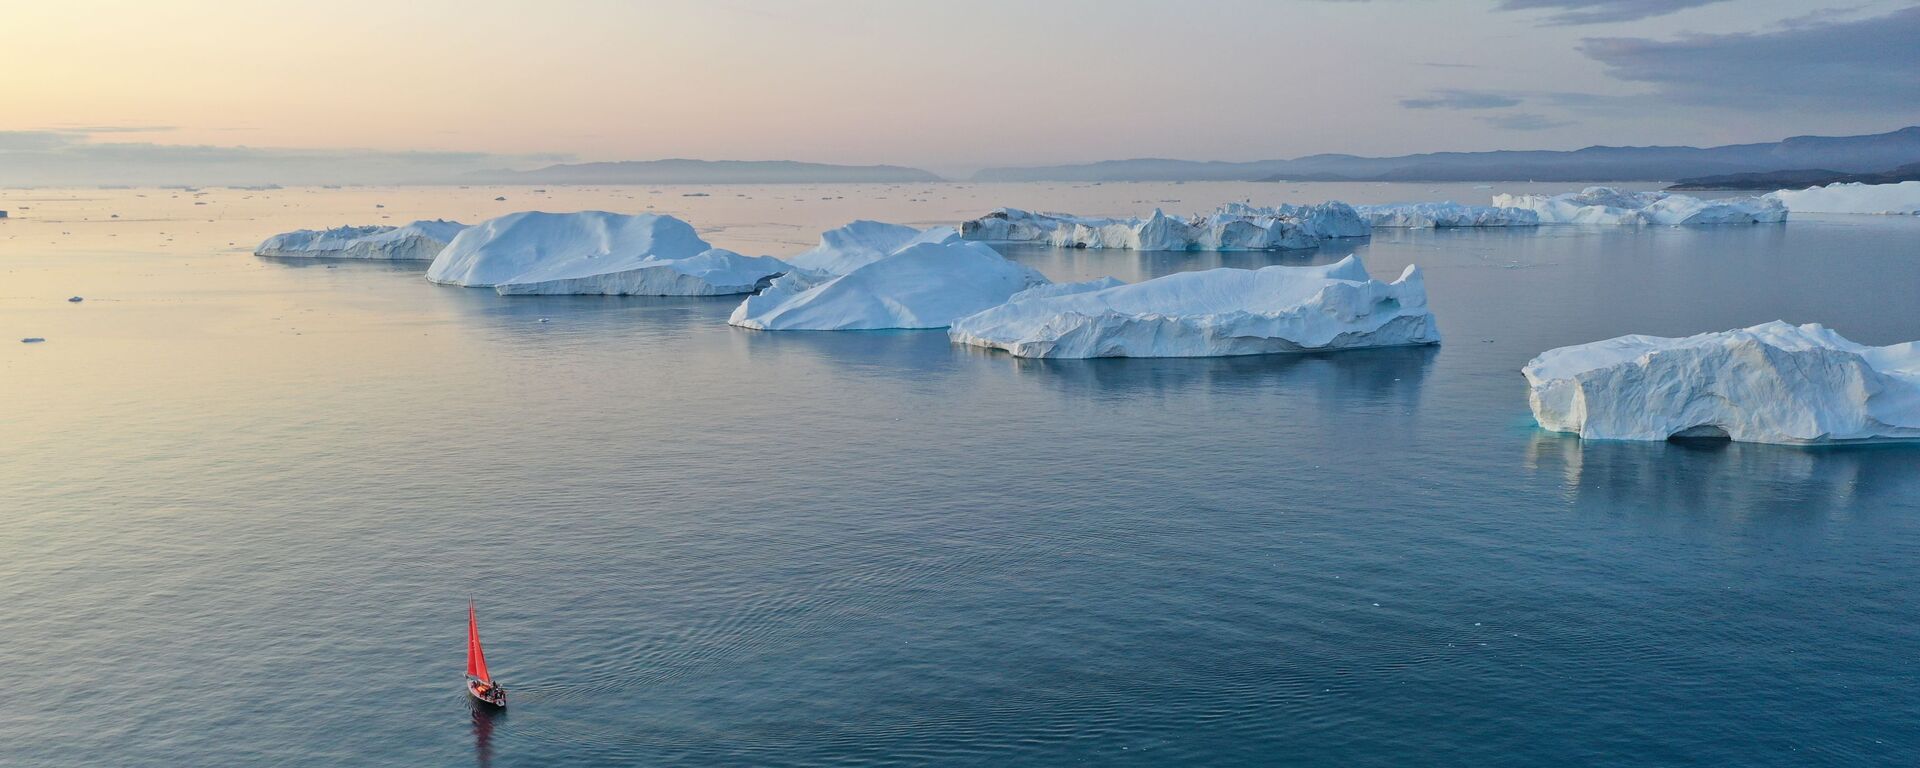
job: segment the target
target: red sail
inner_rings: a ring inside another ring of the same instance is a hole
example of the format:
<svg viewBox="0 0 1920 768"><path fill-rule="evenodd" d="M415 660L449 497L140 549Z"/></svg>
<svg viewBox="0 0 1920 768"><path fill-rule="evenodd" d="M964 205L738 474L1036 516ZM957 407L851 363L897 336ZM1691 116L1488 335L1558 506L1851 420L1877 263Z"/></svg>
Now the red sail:
<svg viewBox="0 0 1920 768"><path fill-rule="evenodd" d="M467 668L467 675L491 683L491 679L487 669L477 628L477 619L474 605L470 600L469 611L469 622Z"/></svg>

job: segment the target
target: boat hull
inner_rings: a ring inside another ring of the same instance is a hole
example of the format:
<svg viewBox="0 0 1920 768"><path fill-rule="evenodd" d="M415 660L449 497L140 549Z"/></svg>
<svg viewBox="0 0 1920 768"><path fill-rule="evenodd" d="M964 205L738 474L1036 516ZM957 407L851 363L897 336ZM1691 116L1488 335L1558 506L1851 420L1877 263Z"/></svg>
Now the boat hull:
<svg viewBox="0 0 1920 768"><path fill-rule="evenodd" d="M479 681L467 680L466 689L470 697L478 703L495 708L504 708L506 703L505 689L497 685L485 693L480 692L478 685Z"/></svg>

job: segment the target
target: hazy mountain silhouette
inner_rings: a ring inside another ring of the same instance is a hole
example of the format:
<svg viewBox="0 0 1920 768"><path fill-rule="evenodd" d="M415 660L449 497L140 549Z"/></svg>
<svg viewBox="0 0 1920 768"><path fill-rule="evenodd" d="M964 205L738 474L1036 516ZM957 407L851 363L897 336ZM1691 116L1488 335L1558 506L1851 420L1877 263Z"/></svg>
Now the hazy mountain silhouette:
<svg viewBox="0 0 1920 768"><path fill-rule="evenodd" d="M895 182L928 182L941 180L939 176L920 169L887 165L855 166L786 161L715 161L684 159L559 164L528 171L496 170L473 172L464 180L479 183L536 184L622 184Z"/></svg>
<svg viewBox="0 0 1920 768"><path fill-rule="evenodd" d="M1710 176L1682 179L1667 188L1678 190L1771 190L1825 185L1837 183L1887 184L1909 181L1920 181L1920 163L1913 163L1881 173L1846 173L1825 169L1790 170L1758 173L1748 173Z"/></svg>
<svg viewBox="0 0 1920 768"><path fill-rule="evenodd" d="M1595 146L1573 151L1533 151L1441 152L1377 158L1338 154L1312 155L1294 159L1241 162L1211 162L1162 159L1117 160L1075 165L992 168L975 173L975 181L1498 181L1507 180L1578 181L1663 180L1689 177L1814 168L1845 172L1875 172L1920 161L1920 125L1881 134L1841 137L1799 136L1775 142L1701 148L1685 146L1619 147Z"/></svg>

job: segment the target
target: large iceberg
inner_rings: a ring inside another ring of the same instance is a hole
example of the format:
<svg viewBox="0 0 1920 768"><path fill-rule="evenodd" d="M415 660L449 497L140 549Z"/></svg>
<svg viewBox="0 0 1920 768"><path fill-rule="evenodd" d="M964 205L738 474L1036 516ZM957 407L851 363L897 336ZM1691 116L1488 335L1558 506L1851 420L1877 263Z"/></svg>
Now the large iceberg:
<svg viewBox="0 0 1920 768"><path fill-rule="evenodd" d="M1011 295L1049 281L1032 269L1008 260L984 244L953 240L916 244L838 276L803 269L777 278L765 291L747 298L728 319L732 325L763 330L849 330L942 328L959 318L1005 302Z"/></svg>
<svg viewBox="0 0 1920 768"><path fill-rule="evenodd" d="M1352 207L1338 201L1309 206L1289 205L1262 207L1233 202L1205 216L1172 217L1157 209L1147 218L1096 218L1004 208L962 224L961 235L967 240L1040 243L1061 247L1100 249L1234 251L1312 249L1331 239L1370 236L1370 227Z"/></svg>
<svg viewBox="0 0 1920 768"><path fill-rule="evenodd" d="M426 274L433 282L474 287L491 287L501 294L573 294L691 296L750 293L790 268L783 261L770 257L748 257L728 250L712 248L689 224L674 217L651 214L629 215L597 211L570 213L520 212L485 221L460 233L436 258Z"/></svg>
<svg viewBox="0 0 1920 768"><path fill-rule="evenodd" d="M1355 206L1356 212L1374 228L1462 228L1535 226L1541 223L1537 211L1523 208L1465 205L1449 202L1405 203Z"/></svg>
<svg viewBox="0 0 1920 768"><path fill-rule="evenodd" d="M1836 183L1821 187L1811 187L1799 190L1780 190L1764 196L1782 203L1789 211L1825 213L1878 214L1920 214L1920 181L1906 181L1890 184Z"/></svg>
<svg viewBox="0 0 1920 768"><path fill-rule="evenodd" d="M1777 321L1748 328L1679 338L1633 335L1551 350L1530 361L1522 370L1530 386L1530 404L1536 421L1548 430L1577 433L1587 439L1662 440L1672 437L1726 437L1736 441L1799 444L1882 439L1920 439L1920 341L1875 348L1857 344L1818 324L1794 325Z"/></svg>
<svg viewBox="0 0 1920 768"><path fill-rule="evenodd" d="M1765 197L1747 197L1710 200L1658 191L1635 192L1595 186L1579 192L1556 195L1495 195L1492 200L1493 207L1526 209L1536 213L1541 224L1631 225L1692 225L1772 223L1786 221L1787 210L1779 201Z"/></svg>
<svg viewBox="0 0 1920 768"><path fill-rule="evenodd" d="M256 256L283 258L327 258L393 260L431 260L468 225L459 222L442 220L421 220L402 226L346 226L323 230L301 230L275 235L262 242L254 251Z"/></svg>
<svg viewBox="0 0 1920 768"><path fill-rule="evenodd" d="M935 227L923 231L912 227L867 220L858 220L841 227L822 233L820 245L784 260L793 267L834 275L845 274L911 245L930 242L937 243L957 238L959 233L951 227Z"/></svg>
<svg viewBox="0 0 1920 768"><path fill-rule="evenodd" d="M1087 358L1098 357L1188 357L1245 355L1439 343L1440 338L1418 268L1410 265L1396 281L1387 284L1370 278L1359 258L1349 256L1334 264L1308 267L1274 266L1253 270L1227 268L1177 273L1134 284L1083 283L1014 296L1005 304L957 320L948 331L952 341L1005 350L1019 357Z"/></svg>

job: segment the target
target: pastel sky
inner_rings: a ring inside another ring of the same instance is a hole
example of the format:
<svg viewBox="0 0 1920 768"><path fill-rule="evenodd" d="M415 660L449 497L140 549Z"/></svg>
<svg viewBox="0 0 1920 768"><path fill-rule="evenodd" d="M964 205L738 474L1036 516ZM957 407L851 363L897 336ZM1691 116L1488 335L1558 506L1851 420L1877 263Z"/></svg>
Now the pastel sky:
<svg viewBox="0 0 1920 768"><path fill-rule="evenodd" d="M973 0L949 3L896 0L718 0L364 1L62 0L8 4L0 28L0 151L51 142L438 151L514 156L518 162L682 157L908 164L940 170L1145 156L1245 160L1330 152L1376 154L1504 148L1574 148L1591 144L1709 144L1884 131L1920 121L1920 5L1910 0L1815 0L1185 0Z"/></svg>

